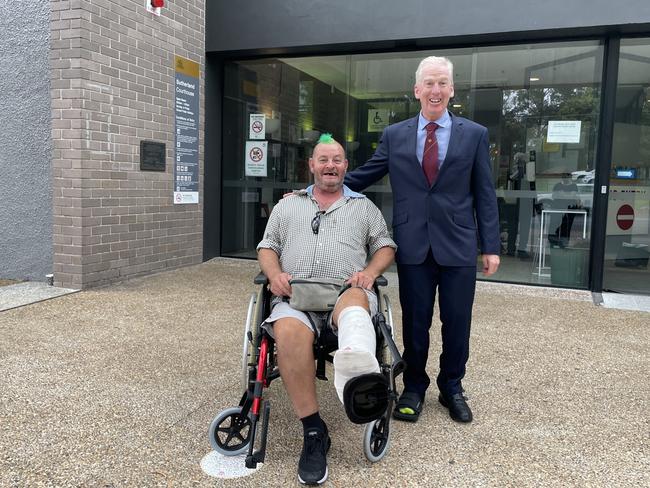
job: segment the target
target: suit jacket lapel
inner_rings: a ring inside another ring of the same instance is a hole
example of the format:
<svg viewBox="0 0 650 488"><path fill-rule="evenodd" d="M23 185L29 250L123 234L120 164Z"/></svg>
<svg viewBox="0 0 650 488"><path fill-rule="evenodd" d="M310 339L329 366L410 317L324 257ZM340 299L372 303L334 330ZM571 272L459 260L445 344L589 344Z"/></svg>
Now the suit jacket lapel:
<svg viewBox="0 0 650 488"><path fill-rule="evenodd" d="M418 116L414 118L410 119L407 125L406 142L406 147L410 150L408 151L414 156L411 158L413 162L419 166L416 153L417 143Z"/></svg>
<svg viewBox="0 0 650 488"><path fill-rule="evenodd" d="M423 185L428 188L426 177L422 169L422 167L417 157L417 135L419 119L419 113L414 118L410 119L406 127L405 142L411 156L409 164L412 166L413 171L417 171L422 176L421 180Z"/></svg>
<svg viewBox="0 0 650 488"><path fill-rule="evenodd" d="M442 165L440 169L440 173L437 182L440 178L440 174L447 171L446 168L454 162L455 156L462 144L462 140L464 132L463 122L458 117L454 116L449 112L451 117L452 123L451 133L446 155Z"/></svg>

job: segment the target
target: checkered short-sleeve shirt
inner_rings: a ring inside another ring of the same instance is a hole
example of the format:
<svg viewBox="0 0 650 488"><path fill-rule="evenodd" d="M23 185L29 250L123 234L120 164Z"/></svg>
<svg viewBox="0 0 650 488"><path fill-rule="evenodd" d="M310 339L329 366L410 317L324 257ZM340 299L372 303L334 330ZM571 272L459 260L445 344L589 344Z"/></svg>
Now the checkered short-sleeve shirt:
<svg viewBox="0 0 650 488"><path fill-rule="evenodd" d="M336 202L321 216L318 234L313 233L311 223L319 210L318 204L311 194L312 186L305 190L296 192L295 196L283 199L274 207L266 227L263 240L258 244L257 249L267 248L277 252L282 270L296 278L305 278L314 277L323 278L348 279L353 273L365 269L367 260L380 248L388 246L396 249L396 245L389 235L386 223L379 209L367 198L344 187L344 196Z"/></svg>

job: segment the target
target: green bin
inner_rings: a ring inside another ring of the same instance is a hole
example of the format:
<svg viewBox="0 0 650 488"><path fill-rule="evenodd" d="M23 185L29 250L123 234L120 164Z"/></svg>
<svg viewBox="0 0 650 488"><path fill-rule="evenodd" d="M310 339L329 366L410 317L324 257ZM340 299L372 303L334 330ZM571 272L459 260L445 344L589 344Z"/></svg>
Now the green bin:
<svg viewBox="0 0 650 488"><path fill-rule="evenodd" d="M589 250L584 248L567 248L551 246L550 252L551 262L551 283L556 285L579 288L587 288L589 258Z"/></svg>

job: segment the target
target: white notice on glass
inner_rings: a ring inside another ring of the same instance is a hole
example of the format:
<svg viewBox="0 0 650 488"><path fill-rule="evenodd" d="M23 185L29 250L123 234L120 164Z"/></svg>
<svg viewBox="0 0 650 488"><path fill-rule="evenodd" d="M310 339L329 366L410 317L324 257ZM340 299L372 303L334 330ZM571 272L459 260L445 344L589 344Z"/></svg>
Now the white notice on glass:
<svg viewBox="0 0 650 488"><path fill-rule="evenodd" d="M547 143L580 143L581 121L569 121L563 120L561 121L548 121L547 139Z"/></svg>
<svg viewBox="0 0 650 488"><path fill-rule="evenodd" d="M250 114L249 119L249 139L258 140L263 140L265 136L265 114Z"/></svg>
<svg viewBox="0 0 650 488"><path fill-rule="evenodd" d="M267 177L267 159L268 141L247 141L245 149L245 176L262 177Z"/></svg>

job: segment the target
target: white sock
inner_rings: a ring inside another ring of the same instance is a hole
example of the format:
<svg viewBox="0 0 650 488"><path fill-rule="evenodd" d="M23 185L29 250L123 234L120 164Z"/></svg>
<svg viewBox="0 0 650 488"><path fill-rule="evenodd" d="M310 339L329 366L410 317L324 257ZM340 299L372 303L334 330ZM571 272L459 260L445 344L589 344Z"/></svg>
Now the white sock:
<svg viewBox="0 0 650 488"><path fill-rule="evenodd" d="M338 316L338 349L334 355L333 361L334 367L334 383L339 399L343 404L343 392L346 382L353 378L368 373L379 372L379 365L375 356L376 340L374 329L370 316L364 308L359 306L346 307Z"/></svg>

